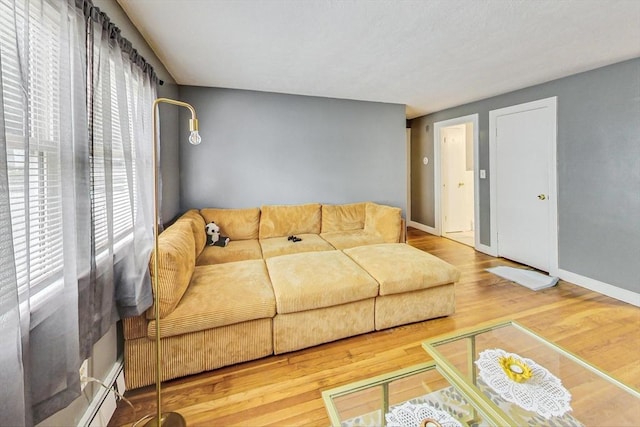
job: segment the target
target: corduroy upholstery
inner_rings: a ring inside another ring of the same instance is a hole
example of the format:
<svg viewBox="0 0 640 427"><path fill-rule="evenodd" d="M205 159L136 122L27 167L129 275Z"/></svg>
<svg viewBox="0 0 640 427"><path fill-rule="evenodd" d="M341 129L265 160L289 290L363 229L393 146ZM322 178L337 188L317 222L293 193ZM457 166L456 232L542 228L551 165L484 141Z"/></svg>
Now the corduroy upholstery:
<svg viewBox="0 0 640 427"><path fill-rule="evenodd" d="M374 330L374 310L375 298L367 299L345 304L292 313L278 314L273 319L273 333L274 353L279 354L304 348L372 331Z"/></svg>
<svg viewBox="0 0 640 427"><path fill-rule="evenodd" d="M343 253L339 251L301 253L271 258L266 260L276 300L278 313L283 314L339 305L374 297L378 295L378 283L364 270Z"/></svg>
<svg viewBox="0 0 640 427"><path fill-rule="evenodd" d="M254 260L263 258L261 246L258 240L231 240L226 247L214 246L205 246L202 252L196 261L196 265L201 266L246 260Z"/></svg>
<svg viewBox="0 0 640 427"><path fill-rule="evenodd" d="M404 229L404 223L401 219L401 209L368 202L343 205L322 205L322 220L321 237L337 249L346 249L359 246L383 243L399 243L405 238Z"/></svg>
<svg viewBox="0 0 640 427"><path fill-rule="evenodd" d="M358 230L338 231L321 233L321 237L337 249L346 249L358 246L375 244L384 243L384 239L380 234L367 232L363 229Z"/></svg>
<svg viewBox="0 0 640 427"><path fill-rule="evenodd" d="M458 277L457 271L438 259L400 242L404 241L405 231L399 208L364 202L344 205L322 205L318 204L269 206L246 209L206 209L188 211L162 233L158 241L161 322L159 331L162 345L162 379L167 380L261 357L295 350L371 331L450 314L455 310L453 283ZM125 381L129 389L155 383L155 341L157 325L151 308L143 315L123 320L125 344ZM205 224L214 220L231 240L226 247L206 246ZM298 243L287 240L289 234L302 238Z"/></svg>
<svg viewBox="0 0 640 427"><path fill-rule="evenodd" d="M164 381L266 356L273 354L272 327L272 319L260 319L161 339L162 379ZM125 380L127 389L138 388L155 383L155 341L146 337L125 340Z"/></svg>
<svg viewBox="0 0 640 427"><path fill-rule="evenodd" d="M262 253L264 259L271 258L277 256L305 252L329 251L335 249L331 244L316 234L297 234L295 235L302 240L295 242L291 241L288 237L273 237L259 240Z"/></svg>
<svg viewBox="0 0 640 427"><path fill-rule="evenodd" d="M208 208L199 210L205 223L214 222L221 228L221 234L230 237L231 241L240 240L250 240L258 238L260 219L260 208L232 209L228 209Z"/></svg>
<svg viewBox="0 0 640 427"><path fill-rule="evenodd" d="M196 267L190 285L179 306L172 312L161 320L161 338L183 334L263 318L272 318L275 314L275 298L263 259ZM148 324L148 336L155 339L156 329L155 320ZM237 299L242 299L242 304L236 304Z"/></svg>
<svg viewBox="0 0 640 427"><path fill-rule="evenodd" d="M178 220L191 220L190 226L191 225L193 231L196 250L196 258L200 255L205 247L207 239L207 236L201 232L206 225L204 219L197 210L193 209L186 212Z"/></svg>
<svg viewBox="0 0 640 427"><path fill-rule="evenodd" d="M164 317L176 308L188 286L195 267L195 241L190 221L179 221L160 234L158 241L158 276L157 285L160 289L159 308L160 318ZM151 277L154 278L154 268L155 258L152 254L150 265ZM147 312L147 318L155 318L155 312L152 306Z"/></svg>
<svg viewBox="0 0 640 427"><path fill-rule="evenodd" d="M379 295L388 295L419 290L455 282L459 279L459 270L449 264L430 254L406 244L397 243L395 244L384 244L361 246L344 250L344 253L350 257L375 278L380 285Z"/></svg>
<svg viewBox="0 0 640 427"><path fill-rule="evenodd" d="M340 232L346 231L361 230L364 228L365 218L366 203L351 203L353 204L333 205L322 204L322 210L321 233Z"/></svg>
<svg viewBox="0 0 640 427"><path fill-rule="evenodd" d="M286 237L290 235L307 234L319 234L321 225L321 205L317 203L297 205L273 205L261 207L261 216L259 230L259 239L265 239L275 237Z"/></svg>
<svg viewBox="0 0 640 427"><path fill-rule="evenodd" d="M400 241L402 224L401 209L396 207L381 205L370 202L366 204L365 213L365 220L364 231L371 233L376 233L381 235L385 243L396 243Z"/></svg>
<svg viewBox="0 0 640 427"><path fill-rule="evenodd" d="M415 291L375 297L375 329L380 330L390 328L396 326L449 315L455 313L455 298L454 283L448 284Z"/></svg>

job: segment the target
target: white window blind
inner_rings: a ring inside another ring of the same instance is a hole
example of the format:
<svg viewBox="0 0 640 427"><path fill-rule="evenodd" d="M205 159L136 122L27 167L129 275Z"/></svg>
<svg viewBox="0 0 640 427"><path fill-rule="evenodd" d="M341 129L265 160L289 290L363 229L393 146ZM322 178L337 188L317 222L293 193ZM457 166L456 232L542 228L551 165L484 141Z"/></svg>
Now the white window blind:
<svg viewBox="0 0 640 427"><path fill-rule="evenodd" d="M133 228L133 211L135 207L135 198L131 195L135 188L135 140L131 138L133 125L132 114L132 89L133 85L131 74L127 69L117 68L117 63L112 57L106 61L103 57L99 67L100 76L94 82L93 92L92 199L94 215L95 245L97 254L100 255L109 251L110 244L116 244L131 236ZM131 157L128 172L126 158L127 154ZM101 60L97 56L94 60L96 64ZM125 149L125 138L128 145ZM120 79L124 75L124 82Z"/></svg>
<svg viewBox="0 0 640 427"><path fill-rule="evenodd" d="M15 6L18 10L16 21L12 11L13 1L0 0L0 25L0 47L2 51L2 86L5 116L10 201L14 248L19 289L30 286L33 294L62 277L63 254L62 249L62 205L60 156L59 152L60 140L60 30L61 13L52 2L31 2L27 11L22 2L16 2ZM24 21L27 13L29 17L29 25Z"/></svg>
<svg viewBox="0 0 640 427"><path fill-rule="evenodd" d="M61 141L61 105L69 106L68 90L86 92L92 139L87 128L87 142L90 146L90 158L74 160L88 162L90 169L93 236L93 242L97 262L118 252L121 245L133 238L133 225L138 203L136 168L136 130L142 116L138 110L151 103L144 92L145 76L123 54L113 40L107 42L102 38L101 27L95 23L94 46L87 46L89 72L87 76L87 87L67 87L69 60L66 42L70 35L62 33L68 30L69 10L65 4L56 0L0 0L0 48L2 52L2 97L7 151L11 216L17 277L21 291L29 287L32 295L63 278L64 258L63 223L68 224L63 216L62 182L67 182L65 173L74 173L62 169L61 149L69 147L69 141ZM84 84L74 80L73 84Z"/></svg>

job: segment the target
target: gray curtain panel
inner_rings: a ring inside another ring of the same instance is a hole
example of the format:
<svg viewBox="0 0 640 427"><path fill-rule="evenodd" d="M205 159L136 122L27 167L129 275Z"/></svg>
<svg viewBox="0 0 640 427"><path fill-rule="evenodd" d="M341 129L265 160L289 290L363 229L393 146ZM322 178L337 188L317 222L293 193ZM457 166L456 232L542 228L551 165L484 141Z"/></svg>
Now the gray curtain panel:
<svg viewBox="0 0 640 427"><path fill-rule="evenodd" d="M147 265L153 244L151 129L151 106L155 98L157 77L108 19L87 0L0 0L0 343L0 425L30 425L38 423L69 404L80 395L79 368L81 361L91 356L93 346L121 316L140 314L153 303Z"/></svg>
<svg viewBox="0 0 640 427"><path fill-rule="evenodd" d="M25 418L25 404L24 377L22 351L22 339L18 293L13 247L8 178L7 155L6 147L7 143L5 121L3 91L0 89L0 342L2 346L0 350L0 384L4 385L0 389L0 425L19 425L28 424L31 420ZM0 72L0 87L3 87L3 76ZM0 55L0 71L2 67L3 57Z"/></svg>

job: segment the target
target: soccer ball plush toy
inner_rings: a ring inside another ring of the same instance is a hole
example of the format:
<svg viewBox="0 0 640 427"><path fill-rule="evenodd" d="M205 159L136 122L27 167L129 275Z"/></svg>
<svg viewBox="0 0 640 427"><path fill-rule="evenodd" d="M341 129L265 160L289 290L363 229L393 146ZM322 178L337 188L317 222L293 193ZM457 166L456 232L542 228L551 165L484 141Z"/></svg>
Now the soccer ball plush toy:
<svg viewBox="0 0 640 427"><path fill-rule="evenodd" d="M205 229L207 236L207 245L211 246L215 246L226 247L230 240L229 237L220 234L220 228L215 222L211 222L205 225Z"/></svg>

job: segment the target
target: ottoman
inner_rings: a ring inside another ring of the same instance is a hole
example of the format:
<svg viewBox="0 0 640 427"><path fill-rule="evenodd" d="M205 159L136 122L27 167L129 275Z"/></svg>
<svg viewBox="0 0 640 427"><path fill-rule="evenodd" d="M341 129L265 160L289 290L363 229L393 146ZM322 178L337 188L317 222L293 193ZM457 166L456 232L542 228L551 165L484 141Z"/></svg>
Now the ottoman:
<svg viewBox="0 0 640 427"><path fill-rule="evenodd" d="M455 310L455 302L454 283L459 279L460 273L458 269L434 256L404 243L388 243L382 244L362 246L343 250L343 252L357 263L379 282L379 294L375 303L375 329L380 330L395 326L452 314Z"/></svg>
<svg viewBox="0 0 640 427"><path fill-rule="evenodd" d="M365 271L341 251L308 252L280 256L267 259L266 263L276 300L277 312L273 320L273 337L274 353L279 354L367 332L374 331L374 308L375 298L378 294L378 283Z"/></svg>

